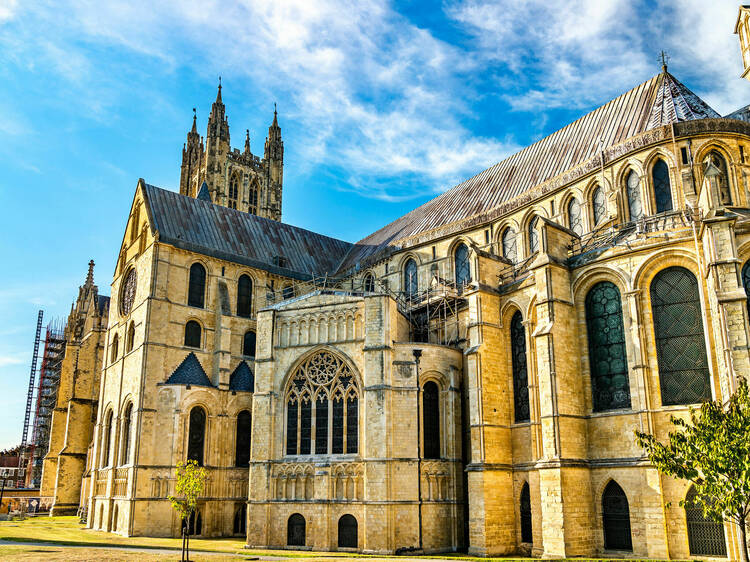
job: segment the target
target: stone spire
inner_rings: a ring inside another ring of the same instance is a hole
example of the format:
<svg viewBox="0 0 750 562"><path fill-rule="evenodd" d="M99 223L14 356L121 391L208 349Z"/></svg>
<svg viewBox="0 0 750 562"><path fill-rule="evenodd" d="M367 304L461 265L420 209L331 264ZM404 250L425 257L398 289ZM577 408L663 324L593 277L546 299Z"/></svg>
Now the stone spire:
<svg viewBox="0 0 750 562"><path fill-rule="evenodd" d="M86 280L84 285L85 287L89 287L93 286L94 282L93 272L95 263L94 260L90 260L88 266L88 272L86 278Z"/></svg>
<svg viewBox="0 0 750 562"><path fill-rule="evenodd" d="M249 129L246 129L246 134L245 145L244 150L247 155L251 154L250 143Z"/></svg>

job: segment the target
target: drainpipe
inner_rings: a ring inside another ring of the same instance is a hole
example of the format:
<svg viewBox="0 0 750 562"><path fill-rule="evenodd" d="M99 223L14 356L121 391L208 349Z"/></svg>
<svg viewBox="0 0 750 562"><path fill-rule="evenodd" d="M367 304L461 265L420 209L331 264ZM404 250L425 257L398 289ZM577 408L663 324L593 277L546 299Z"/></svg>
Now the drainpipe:
<svg viewBox="0 0 750 562"><path fill-rule="evenodd" d="M421 407L419 377L419 370L420 360L422 353L422 349L413 349L413 355L415 360L416 380L417 394L416 392L417 402L417 453L418 475L418 524L419 540L418 547L420 551L423 550L422 506L421 468L422 453L421 448L421 432L420 428L421 420Z"/></svg>

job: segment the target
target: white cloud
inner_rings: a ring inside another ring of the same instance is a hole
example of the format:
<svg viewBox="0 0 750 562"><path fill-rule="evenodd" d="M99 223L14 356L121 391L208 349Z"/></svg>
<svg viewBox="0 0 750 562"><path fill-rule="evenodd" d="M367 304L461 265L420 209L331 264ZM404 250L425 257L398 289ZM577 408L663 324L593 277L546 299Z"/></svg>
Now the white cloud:
<svg viewBox="0 0 750 562"><path fill-rule="evenodd" d="M24 361L19 356L5 355L0 355L0 367L4 367L10 365L15 365L20 364Z"/></svg>
<svg viewBox="0 0 750 562"><path fill-rule="evenodd" d="M18 0L4 0L0 4L0 24L13 18L18 7Z"/></svg>

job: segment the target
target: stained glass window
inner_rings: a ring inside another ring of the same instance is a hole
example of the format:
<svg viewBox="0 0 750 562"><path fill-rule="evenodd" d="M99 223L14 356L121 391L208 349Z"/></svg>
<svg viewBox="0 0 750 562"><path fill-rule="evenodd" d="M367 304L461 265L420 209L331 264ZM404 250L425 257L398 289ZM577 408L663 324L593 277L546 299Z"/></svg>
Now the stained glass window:
<svg viewBox="0 0 750 562"><path fill-rule="evenodd" d="M128 315L132 309L134 301L137 282L137 276L135 268L131 268L126 275L125 280L122 286L120 301L121 299L120 307L122 315Z"/></svg>
<svg viewBox="0 0 750 562"><path fill-rule="evenodd" d="M456 286L460 288L471 282L469 255L468 247L464 244L460 244L455 251L454 258L455 276Z"/></svg>
<svg viewBox="0 0 750 562"><path fill-rule="evenodd" d="M615 481L610 481L604 491L602 498L602 503L604 538L604 546L606 550L617 550L632 551L632 543L628 500L622 488Z"/></svg>
<svg viewBox="0 0 750 562"><path fill-rule="evenodd" d="M195 263L190 267L189 279L188 302L188 306L203 308L205 295L206 271L204 267L199 263Z"/></svg>
<svg viewBox="0 0 750 562"><path fill-rule="evenodd" d="M435 459L440 458L440 426L439 403L439 390L437 384L432 381L427 381L423 387L423 415L424 447L424 458L431 459Z"/></svg>
<svg viewBox="0 0 750 562"><path fill-rule="evenodd" d="M750 260L743 266L741 274L743 286L748 299L747 306L749 316L750 314Z"/></svg>
<svg viewBox="0 0 750 562"><path fill-rule="evenodd" d="M516 312L513 316L511 322L510 330L514 396L514 411L516 424L517 423L530 421L527 362L525 331L522 316L520 312Z"/></svg>
<svg viewBox="0 0 750 562"><path fill-rule="evenodd" d="M656 205L656 212L659 213L669 211L673 209L670 179L668 167L664 160L659 159L654 165L652 171L653 186Z"/></svg>
<svg viewBox="0 0 750 562"><path fill-rule="evenodd" d="M601 223L606 217L606 200L603 188L600 186L593 191L592 201L594 224L597 225Z"/></svg>
<svg viewBox="0 0 750 562"><path fill-rule="evenodd" d="M404 291L408 297L416 297L418 292L417 265L414 259L408 259L404 267Z"/></svg>
<svg viewBox="0 0 750 562"><path fill-rule="evenodd" d="M539 249L539 237L537 229L538 217L534 217L529 223L528 228L528 237L529 255L536 253Z"/></svg>
<svg viewBox="0 0 750 562"><path fill-rule="evenodd" d="M240 467L248 467L250 458L252 421L251 412L244 410L237 415L236 432L236 443L235 466Z"/></svg>
<svg viewBox="0 0 750 562"><path fill-rule="evenodd" d="M251 278L247 275L242 274L238 281L237 313L238 316L247 318L251 317L252 309L252 290L253 286Z"/></svg>
<svg viewBox="0 0 750 562"><path fill-rule="evenodd" d="M189 418L188 445L187 454L187 460L195 460L199 466L203 466L206 417L205 411L200 407L195 407L190 411Z"/></svg>
<svg viewBox="0 0 750 562"><path fill-rule="evenodd" d="M521 542L526 543L533 543L532 521L532 517L529 485L527 481L523 485L520 497L520 508L521 530Z"/></svg>
<svg viewBox="0 0 750 562"><path fill-rule="evenodd" d="M583 234L583 227L580 204L574 197L568 202L568 218L569 228L579 236Z"/></svg>
<svg viewBox="0 0 750 562"><path fill-rule="evenodd" d="M697 556L727 557L724 525L704 515L702 507L694 502L697 494L694 486L691 486L686 496L685 503L685 509L688 535L689 551L691 555Z"/></svg>
<svg viewBox="0 0 750 562"><path fill-rule="evenodd" d="M349 366L333 354L326 352L319 352L308 359L299 366L291 379L286 393L287 423L286 455L294 455L325 454L356 453L358 444L358 400L359 390ZM332 428L332 440L328 440L329 428ZM312 419L315 419L315 432L312 431Z"/></svg>
<svg viewBox="0 0 750 562"><path fill-rule="evenodd" d="M199 348L201 345L201 327L199 323L192 320L186 323L184 335L184 346Z"/></svg>
<svg viewBox="0 0 750 562"><path fill-rule="evenodd" d="M643 216L643 212L640 189L640 179L635 171L630 171L626 180L626 190L630 217L630 221L635 221L640 220Z"/></svg>
<svg viewBox="0 0 750 562"><path fill-rule="evenodd" d="M512 228L508 227L503 233L502 238L502 253L505 258L515 263L517 260L517 246L516 242L517 238L516 233Z"/></svg>
<svg viewBox="0 0 750 562"><path fill-rule="evenodd" d="M363 282L365 292L375 292L375 280L373 274L367 273L364 278L364 284Z"/></svg>
<svg viewBox="0 0 750 562"><path fill-rule="evenodd" d="M587 295L585 303L589 353L589 363L592 389L593 411L603 411L621 408L629 408L631 404L630 400L628 371L621 299L619 289L612 282L605 281L595 284Z"/></svg>
<svg viewBox="0 0 750 562"><path fill-rule="evenodd" d="M712 398L697 280L689 270L681 267L670 267L658 273L652 282L650 289L662 399L663 405L688 404L698 403Z"/></svg>

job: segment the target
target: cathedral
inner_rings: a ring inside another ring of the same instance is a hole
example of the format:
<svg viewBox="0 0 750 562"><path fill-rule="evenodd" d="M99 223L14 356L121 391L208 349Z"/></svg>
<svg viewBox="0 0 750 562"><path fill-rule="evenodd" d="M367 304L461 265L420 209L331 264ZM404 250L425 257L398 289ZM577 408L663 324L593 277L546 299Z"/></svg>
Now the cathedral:
<svg viewBox="0 0 750 562"><path fill-rule="evenodd" d="M84 319L76 344L101 365L60 394L43 481L56 513L75 512L79 497L89 528L130 536L180 536L181 523L170 504L177 463L190 459L205 467L209 477L188 531L202 537L243 536L249 547L330 550L376 554L466 551L477 556L531 555L548 557L739 558L739 529L713 522L678 503L695 492L687 483L659 474L635 442L635 429L666 437L670 416L685 416L704 400L726 399L750 370L750 160L750 112L747 107L722 117L663 66L661 72L568 125L449 190L354 244L282 223L283 143L276 111L260 158L251 153L248 131L243 151L232 149L220 85L204 139L198 135L195 116L182 153L179 193L138 180L111 287L111 303L98 300L91 269L74 312ZM749 15L739 13L744 50Z"/></svg>

